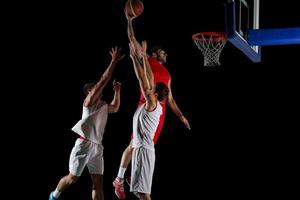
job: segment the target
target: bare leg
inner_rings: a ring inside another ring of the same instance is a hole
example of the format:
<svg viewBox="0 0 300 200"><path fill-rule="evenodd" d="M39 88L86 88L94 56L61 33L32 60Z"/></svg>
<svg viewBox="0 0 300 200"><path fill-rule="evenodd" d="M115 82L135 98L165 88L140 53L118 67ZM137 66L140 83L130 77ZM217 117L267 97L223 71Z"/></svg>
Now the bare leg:
<svg viewBox="0 0 300 200"><path fill-rule="evenodd" d="M137 192L134 192L135 195L141 200L151 200L150 194L141 193Z"/></svg>
<svg viewBox="0 0 300 200"><path fill-rule="evenodd" d="M63 177L59 182L56 189L60 192L62 192L77 181L79 177L77 176L75 176L70 173L69 175Z"/></svg>
<svg viewBox="0 0 300 200"><path fill-rule="evenodd" d="M92 182L93 182L92 195L92 199L95 200L104 200L103 183L103 175L97 174L91 174Z"/></svg>
<svg viewBox="0 0 300 200"><path fill-rule="evenodd" d="M133 150L132 145L132 139L130 143L124 151L122 155L120 166L123 168L127 168L131 160Z"/></svg>

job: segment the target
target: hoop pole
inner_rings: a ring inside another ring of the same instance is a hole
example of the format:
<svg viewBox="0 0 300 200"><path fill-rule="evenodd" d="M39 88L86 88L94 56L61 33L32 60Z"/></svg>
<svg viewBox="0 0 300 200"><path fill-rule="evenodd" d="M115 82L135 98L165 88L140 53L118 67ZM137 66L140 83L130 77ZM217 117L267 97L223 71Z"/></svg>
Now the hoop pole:
<svg viewBox="0 0 300 200"><path fill-rule="evenodd" d="M254 23L253 25L254 29L259 29L259 9L260 5L259 4L259 0L254 0L254 8L253 23Z"/></svg>

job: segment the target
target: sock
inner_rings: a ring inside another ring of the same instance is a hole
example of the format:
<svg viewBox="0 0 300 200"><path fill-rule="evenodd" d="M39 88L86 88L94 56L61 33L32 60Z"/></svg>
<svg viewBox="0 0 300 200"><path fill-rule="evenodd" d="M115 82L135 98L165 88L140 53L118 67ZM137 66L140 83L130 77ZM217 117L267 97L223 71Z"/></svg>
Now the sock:
<svg viewBox="0 0 300 200"><path fill-rule="evenodd" d="M61 193L62 192L59 192L56 188L55 191L53 193L53 197L57 199L58 199Z"/></svg>
<svg viewBox="0 0 300 200"><path fill-rule="evenodd" d="M118 177L124 179L124 175L126 170L126 168L120 167L118 173Z"/></svg>

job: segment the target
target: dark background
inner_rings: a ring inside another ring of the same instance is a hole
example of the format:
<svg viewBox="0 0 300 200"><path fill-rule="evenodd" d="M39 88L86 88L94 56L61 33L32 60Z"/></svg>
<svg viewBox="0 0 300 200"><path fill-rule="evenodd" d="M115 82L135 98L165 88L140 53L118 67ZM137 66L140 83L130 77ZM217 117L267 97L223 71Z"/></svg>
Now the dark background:
<svg viewBox="0 0 300 200"><path fill-rule="evenodd" d="M196 1L144 0L145 9L143 14L133 21L137 40L147 40L149 46L162 45L168 54L167 66L172 76L172 87L174 98L182 111L190 122L192 130L188 131L172 112L168 109L164 129L156 147L156 166L153 183L153 199L173 199L183 195L187 199L211 199L223 197L238 198L264 196L284 196L292 194L296 189L294 183L299 177L296 162L299 156L296 152L297 116L299 78L297 73L300 45L286 45L262 47L262 63L253 63L228 42L221 54L221 66L209 68L203 66L203 56L191 39L192 34L202 31L225 31L223 1ZM20 62L16 79L22 80L18 86L22 91L21 100L17 97L16 104L21 102L22 115L14 118L20 119L20 133L23 146L21 157L27 158L28 163L22 163L22 169L29 169L25 174L37 183L30 189L38 199L47 199L50 192L54 190L60 178L68 173L68 158L77 136L69 130L81 118L82 102L84 98L81 87L88 81L98 79L110 61L109 49L117 44L128 55L128 42L126 30L126 19L123 12L125 0L111 0L94 2L52 2L33 5L22 14L15 25L17 42L12 48L17 51L15 58ZM116 199L113 192L112 182L117 173L122 152L130 140L132 120L139 96L137 82L129 57L127 56L117 67L113 76L122 82L121 105L119 113L110 116L104 138L105 179L104 186L106 200ZM294 1L276 2L261 1L260 28L300 27L300 15ZM61 199L90 199L91 180L86 169L77 183L62 194ZM105 91L105 98L109 101L112 97L111 82ZM129 199L135 198L128 193Z"/></svg>

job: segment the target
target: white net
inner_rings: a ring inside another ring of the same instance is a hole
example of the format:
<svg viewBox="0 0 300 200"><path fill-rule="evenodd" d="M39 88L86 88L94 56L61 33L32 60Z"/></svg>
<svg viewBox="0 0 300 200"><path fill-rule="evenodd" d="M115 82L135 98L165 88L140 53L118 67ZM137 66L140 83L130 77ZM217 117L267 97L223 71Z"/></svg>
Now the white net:
<svg viewBox="0 0 300 200"><path fill-rule="evenodd" d="M201 51L203 53L204 59L204 66L216 66L220 65L220 61L219 60L221 52L227 41L224 33L214 32L204 32L202 33L198 33L193 35L193 40L197 46Z"/></svg>

